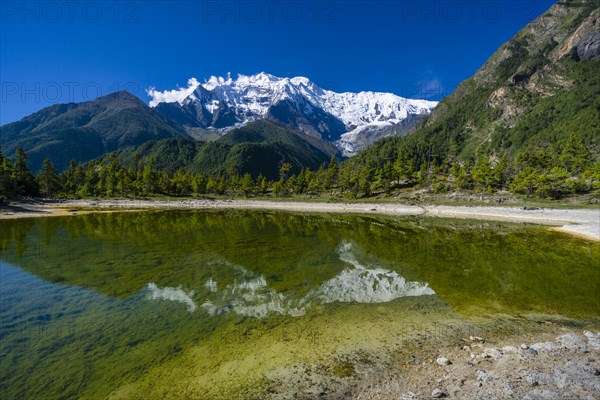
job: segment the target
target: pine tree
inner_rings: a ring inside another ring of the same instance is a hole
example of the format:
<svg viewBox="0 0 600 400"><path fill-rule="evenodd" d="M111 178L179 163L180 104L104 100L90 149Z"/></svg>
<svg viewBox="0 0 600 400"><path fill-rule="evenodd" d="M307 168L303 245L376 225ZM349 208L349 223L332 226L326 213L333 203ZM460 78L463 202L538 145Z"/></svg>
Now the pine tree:
<svg viewBox="0 0 600 400"><path fill-rule="evenodd" d="M105 191L107 196L111 197L115 195L118 191L119 177L119 171L121 168L120 164L115 154L111 153L109 157L109 163L108 167L106 171L105 186Z"/></svg>
<svg viewBox="0 0 600 400"><path fill-rule="evenodd" d="M9 159L3 155L0 150L0 200L4 199L8 199L14 197L15 193L15 183L13 179L13 166Z"/></svg>
<svg viewBox="0 0 600 400"><path fill-rule="evenodd" d="M330 189L336 186L338 178L339 171L339 167L337 161L334 156L332 156L329 163L327 168L326 179L326 189Z"/></svg>
<svg viewBox="0 0 600 400"><path fill-rule="evenodd" d="M81 166L77 165L76 160L70 160L69 166L65 172L61 176L64 191L69 195L75 195L80 187L83 185L84 173Z"/></svg>
<svg viewBox="0 0 600 400"><path fill-rule="evenodd" d="M201 173L200 173L196 175L195 175L192 181L192 189L195 194L202 194L206 193L206 187L207 185L205 176Z"/></svg>
<svg viewBox="0 0 600 400"><path fill-rule="evenodd" d="M129 170L125 169L126 168L121 168L117 174L117 190L121 197L126 197L130 193L131 189L130 185L131 183L130 177Z"/></svg>
<svg viewBox="0 0 600 400"><path fill-rule="evenodd" d="M263 195L267 194L269 187L269 183L267 179L261 174L260 174L257 180L257 185L259 188L261 194Z"/></svg>
<svg viewBox="0 0 600 400"><path fill-rule="evenodd" d="M15 186L16 196L36 196L40 190L34 176L30 171L27 164L28 158L23 148L19 146L16 150L16 154L13 172L13 179Z"/></svg>
<svg viewBox="0 0 600 400"><path fill-rule="evenodd" d="M574 135L571 135L562 148L562 150L559 159L560 164L565 168L567 172L574 175L583 172L589 164L590 158L590 152L578 136Z"/></svg>
<svg viewBox="0 0 600 400"><path fill-rule="evenodd" d="M154 161L152 160L149 164L144 167L142 173L142 194L156 194L158 190L157 190L159 185L158 178L158 174L154 167Z"/></svg>
<svg viewBox="0 0 600 400"><path fill-rule="evenodd" d="M217 193L218 188L218 184L216 180L212 177L209 177L207 183L206 188L206 192L209 193L213 194Z"/></svg>
<svg viewBox="0 0 600 400"><path fill-rule="evenodd" d="M250 174L249 173L245 173L241 180L241 189L244 193L246 197L254 193L255 185L253 180Z"/></svg>
<svg viewBox="0 0 600 400"><path fill-rule="evenodd" d="M273 187L273 192L275 196L280 197L285 195L285 183L284 179L280 179L279 181L275 182L275 183Z"/></svg>
<svg viewBox="0 0 600 400"><path fill-rule="evenodd" d="M478 149L475 164L471 170L471 174L473 181L477 184L476 189L485 190L494 184L494 177L489 159L487 155L481 150L483 149Z"/></svg>
<svg viewBox="0 0 600 400"><path fill-rule="evenodd" d="M46 158L43 162L42 167L38 176L38 180L41 194L47 197L51 197L58 193L62 189L60 183L60 179L50 158Z"/></svg>
<svg viewBox="0 0 600 400"><path fill-rule="evenodd" d="M289 173L292 167L291 163L283 162L280 167L279 171L280 179L283 180L287 179Z"/></svg>

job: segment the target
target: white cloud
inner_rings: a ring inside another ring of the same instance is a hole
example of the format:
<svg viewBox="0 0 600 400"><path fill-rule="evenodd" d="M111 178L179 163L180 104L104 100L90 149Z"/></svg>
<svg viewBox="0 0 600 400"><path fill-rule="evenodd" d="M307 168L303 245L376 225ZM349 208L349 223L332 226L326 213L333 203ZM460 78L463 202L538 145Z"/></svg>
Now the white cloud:
<svg viewBox="0 0 600 400"><path fill-rule="evenodd" d="M184 99L193 93L200 84L196 78L192 77L187 81L188 87L186 88L178 88L173 90L159 91L152 87L151 87L146 90L147 94L153 99L149 103L150 107L156 107L159 103L164 102L168 103L177 102L182 103Z"/></svg>

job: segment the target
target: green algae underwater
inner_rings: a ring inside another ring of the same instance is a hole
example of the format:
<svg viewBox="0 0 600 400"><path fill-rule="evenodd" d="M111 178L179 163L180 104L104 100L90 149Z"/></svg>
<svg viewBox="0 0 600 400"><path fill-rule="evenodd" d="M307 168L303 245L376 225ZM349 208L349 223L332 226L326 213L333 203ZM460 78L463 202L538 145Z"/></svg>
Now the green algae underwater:
<svg viewBox="0 0 600 400"><path fill-rule="evenodd" d="M399 218L351 215L242 211L148 211L0 221L0 391L3 399L128 398L259 398L278 391L278 386L290 385L293 368L314 368L335 379L352 378L362 366L385 366L401 347L432 341L443 342L486 329L529 329L532 320L558 320L579 326L600 326L600 244L530 225L418 218Z"/></svg>

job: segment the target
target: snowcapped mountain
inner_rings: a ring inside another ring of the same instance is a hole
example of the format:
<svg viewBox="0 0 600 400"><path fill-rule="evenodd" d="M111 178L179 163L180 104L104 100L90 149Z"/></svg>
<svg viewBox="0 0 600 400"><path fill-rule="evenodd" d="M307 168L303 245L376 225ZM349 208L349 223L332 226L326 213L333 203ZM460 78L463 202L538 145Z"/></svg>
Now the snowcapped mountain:
<svg viewBox="0 0 600 400"><path fill-rule="evenodd" d="M160 91L150 88L147 93L152 97L150 104L172 120L187 128L201 128L223 132L251 121L265 118L274 120L312 136L334 142L347 155L351 155L381 137L404 132L409 124L430 113L438 102L406 99L390 93L367 92L351 93L339 93L322 89L306 77L282 78L262 72L251 76L239 75L237 79L218 77L214 76L202 83L193 78L188 81L188 87L169 91Z"/></svg>

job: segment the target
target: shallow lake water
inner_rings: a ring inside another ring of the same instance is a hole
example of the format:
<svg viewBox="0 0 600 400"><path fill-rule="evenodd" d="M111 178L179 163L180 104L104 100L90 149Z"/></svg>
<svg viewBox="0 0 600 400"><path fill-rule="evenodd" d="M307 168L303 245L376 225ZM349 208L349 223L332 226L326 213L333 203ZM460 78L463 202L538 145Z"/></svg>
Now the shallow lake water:
<svg viewBox="0 0 600 400"><path fill-rule="evenodd" d="M580 326L600 326L600 245L535 226L434 219L232 211L155 211L93 214L70 217L0 221L0 391L3 399L116 398L249 398L277 391L278 387L294 385L293 377L299 369L341 379L372 372L391 363L398 349L433 340L442 342L488 329L503 330L528 329L530 322L547 319Z"/></svg>

